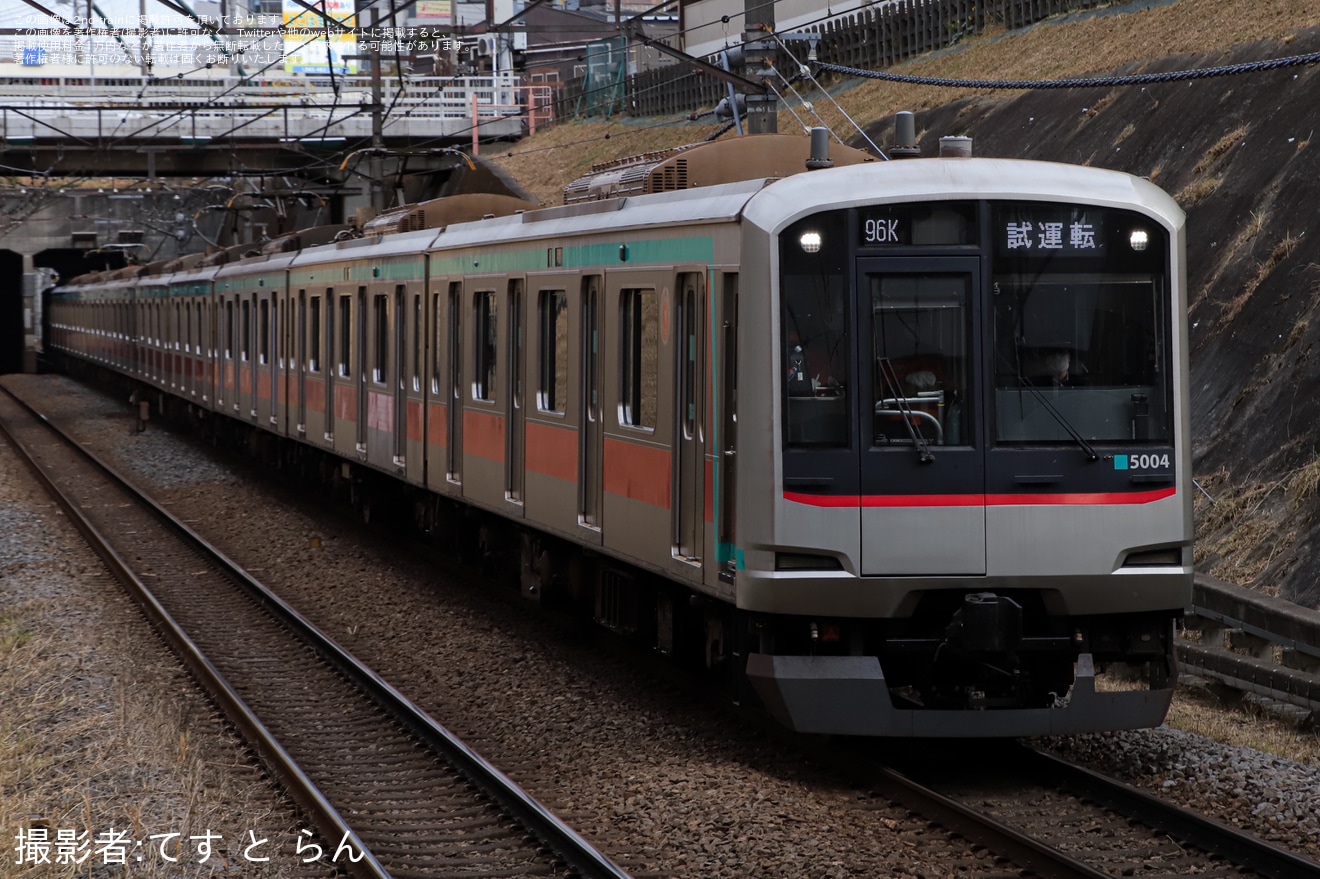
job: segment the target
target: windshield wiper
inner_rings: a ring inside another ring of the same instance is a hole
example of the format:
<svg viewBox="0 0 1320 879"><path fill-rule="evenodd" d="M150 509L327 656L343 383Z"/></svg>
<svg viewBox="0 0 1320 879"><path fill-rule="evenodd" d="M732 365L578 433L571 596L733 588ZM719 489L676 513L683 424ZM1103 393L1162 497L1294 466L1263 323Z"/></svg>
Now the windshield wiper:
<svg viewBox="0 0 1320 879"><path fill-rule="evenodd" d="M893 399L916 449L921 463L926 464L934 462L934 456L929 447L929 441L922 435L919 427L914 424L915 414L901 390L897 374L888 357L879 357L878 361L881 375L888 390L893 395Z"/></svg>
<svg viewBox="0 0 1320 879"><path fill-rule="evenodd" d="M1062 426L1084 451L1090 461L1099 460L1099 455L1086 439L1076 429L1049 401L1043 393L1023 375L1018 376L1020 384L1031 392L1051 416Z"/></svg>

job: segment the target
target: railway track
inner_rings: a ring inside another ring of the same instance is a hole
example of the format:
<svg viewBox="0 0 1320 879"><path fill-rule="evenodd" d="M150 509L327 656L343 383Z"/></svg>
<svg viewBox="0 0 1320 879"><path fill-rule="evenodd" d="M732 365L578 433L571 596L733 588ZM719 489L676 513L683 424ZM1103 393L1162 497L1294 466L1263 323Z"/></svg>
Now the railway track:
<svg viewBox="0 0 1320 879"><path fill-rule="evenodd" d="M0 398L0 428L100 556L146 610L149 616L296 801L304 808L319 833L317 851L343 869L362 877L543 876L624 877L625 873L483 759L198 536L6 391ZM309 836L299 853L315 845Z"/></svg>
<svg viewBox="0 0 1320 879"><path fill-rule="evenodd" d="M1007 741L977 744L974 752L951 758L947 749L925 753L920 745L897 761L889 754L880 765L863 758L869 779L883 795L910 807L946 828L1008 857L1039 876L1084 879L1118 876L1167 877L1179 876L1238 877L1249 875L1282 878L1320 876L1320 864L1105 776L1029 746Z"/></svg>

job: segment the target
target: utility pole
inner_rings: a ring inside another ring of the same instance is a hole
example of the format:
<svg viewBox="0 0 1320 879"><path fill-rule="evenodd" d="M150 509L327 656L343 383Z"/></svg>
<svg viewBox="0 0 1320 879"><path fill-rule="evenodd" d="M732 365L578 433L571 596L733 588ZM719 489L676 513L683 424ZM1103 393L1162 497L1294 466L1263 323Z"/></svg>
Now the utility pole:
<svg viewBox="0 0 1320 879"><path fill-rule="evenodd" d="M749 134L777 133L777 96L767 87L769 78L773 75L774 43L770 38L775 29L774 3L763 0L745 0L743 56L745 60L745 75L747 79L762 84L763 88L759 93L753 92L746 96L747 130Z"/></svg>
<svg viewBox="0 0 1320 879"><path fill-rule="evenodd" d="M383 90L381 72L381 64L378 40L372 39L370 43L372 110L372 150L368 164L370 179L371 206L377 216L386 209L383 181L383 160L382 156L384 148L383 127ZM371 21L371 32L374 36L380 32L380 11L374 4L370 9Z"/></svg>

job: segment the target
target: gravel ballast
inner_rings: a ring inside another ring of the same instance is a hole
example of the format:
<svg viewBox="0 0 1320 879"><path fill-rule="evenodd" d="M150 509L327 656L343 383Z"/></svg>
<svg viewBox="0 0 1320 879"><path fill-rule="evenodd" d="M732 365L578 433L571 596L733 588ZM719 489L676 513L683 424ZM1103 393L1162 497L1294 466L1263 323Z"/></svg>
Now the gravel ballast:
<svg viewBox="0 0 1320 879"><path fill-rule="evenodd" d="M566 638L546 631L539 621L417 562L400 560L343 522L251 482L241 469L154 424L136 435L126 406L61 378L12 375L3 380L27 396L41 396L52 416L119 469L139 476L172 510L279 592L347 648L364 657L434 716L464 737L590 838L597 838L636 875L745 876L988 875L994 868L896 808L693 706ZM1072 758L1316 857L1320 854L1320 832L1313 811L1320 778L1317 768L1164 728L1053 741L1050 747ZM20 553L51 553L22 539Z"/></svg>

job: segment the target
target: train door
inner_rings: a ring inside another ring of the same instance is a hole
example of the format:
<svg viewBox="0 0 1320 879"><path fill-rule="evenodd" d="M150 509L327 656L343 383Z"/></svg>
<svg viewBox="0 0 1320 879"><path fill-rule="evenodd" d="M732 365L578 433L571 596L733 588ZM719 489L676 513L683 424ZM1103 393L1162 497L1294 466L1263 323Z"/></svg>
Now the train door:
<svg viewBox="0 0 1320 879"><path fill-rule="evenodd" d="M295 430L300 437L306 436L306 380L308 347L307 342L307 298L305 290L298 290L296 304L296 315L294 323L295 347L294 387L296 420Z"/></svg>
<svg viewBox="0 0 1320 879"><path fill-rule="evenodd" d="M353 298L351 294L340 292L332 303L335 310L334 326L335 344L331 379L332 387L328 417L330 426L329 431L334 437L334 448L342 454L351 454L356 437L352 426L355 373L353 365Z"/></svg>
<svg viewBox="0 0 1320 879"><path fill-rule="evenodd" d="M269 396L268 423L272 429L279 430L279 380L282 364L279 353L280 311L276 293L272 291L262 303L266 309L267 323L265 335L268 352L268 382L267 391Z"/></svg>
<svg viewBox="0 0 1320 879"><path fill-rule="evenodd" d="M359 287L357 295L356 325L358 330L355 335L354 362L357 377L356 388L356 451L359 456L365 457L367 453L367 411L368 401L367 374L368 370L367 349L367 291L365 287Z"/></svg>
<svg viewBox="0 0 1320 879"><path fill-rule="evenodd" d="M403 456L406 461L406 479L417 484L425 484L425 423L426 411L425 388L425 330L424 285L418 283L408 297L410 302L408 328L409 352L408 356L409 374L406 395L406 412Z"/></svg>
<svg viewBox="0 0 1320 879"><path fill-rule="evenodd" d="M243 325L240 334L243 355L239 362L240 373L239 386L239 400L242 405L242 418L256 418L256 357L255 334L251 329L256 320L256 293L248 293L242 300Z"/></svg>
<svg viewBox="0 0 1320 879"><path fill-rule="evenodd" d="M600 327L600 276L588 276L582 280L582 297L580 347L581 381L580 394L578 512L579 525L597 533L601 530L601 511L603 426L601 422L600 387L601 336Z"/></svg>
<svg viewBox="0 0 1320 879"><path fill-rule="evenodd" d="M461 484L463 402L461 340L462 282L450 282L446 307L448 332L447 357L448 381L446 431L446 480L455 485Z"/></svg>
<svg viewBox="0 0 1320 879"><path fill-rule="evenodd" d="M703 330L704 294L703 275L694 272L678 274L676 286L678 336L675 351L675 410L673 540L674 557L682 561L699 565L702 559L704 528L705 461L704 456L704 385Z"/></svg>
<svg viewBox="0 0 1320 879"><path fill-rule="evenodd" d="M269 393L272 385L272 377L274 370L272 359L270 299L267 291L253 293L256 329L255 360L252 417L259 426L265 428L269 427L272 400Z"/></svg>
<svg viewBox="0 0 1320 879"><path fill-rule="evenodd" d="M720 409L716 416L719 420L720 434L718 440L719 457L717 464L719 475L717 506L717 562L731 573L735 570L736 522L735 518L737 426L737 368L738 274L724 274L721 309L719 381Z"/></svg>
<svg viewBox="0 0 1320 879"><path fill-rule="evenodd" d="M972 304L979 301L980 262L977 257L859 259L857 277L861 471L862 575L946 574L951 576L986 573L984 443L977 433L975 380L980 334L974 331L981 318ZM830 379L813 375L813 383L827 383Z"/></svg>
<svg viewBox="0 0 1320 879"><path fill-rule="evenodd" d="M295 321L295 311L290 290L286 287L275 292L279 304L277 321L278 327L278 356L279 372L276 402L279 410L277 431L284 436L292 435L295 425L296 412L294 411L292 398L293 374L296 367L293 340L293 325Z"/></svg>
<svg viewBox="0 0 1320 879"><path fill-rule="evenodd" d="M327 445L333 447L335 427L335 394L336 378L339 366L339 358L336 351L336 301L333 288L326 288L324 299L324 331L322 372L324 384L323 393L323 413L322 438Z"/></svg>
<svg viewBox="0 0 1320 879"><path fill-rule="evenodd" d="M523 406L523 394L525 341L523 337L523 279L510 279L508 283L506 348L507 378L505 385L505 410L508 416L505 437L505 499L511 503L521 505L523 501L525 412Z"/></svg>
<svg viewBox="0 0 1320 879"><path fill-rule="evenodd" d="M393 350L393 369L395 374L393 416L393 462L396 467L406 467L407 437L407 392L409 380L406 359L408 334L407 329L406 288L402 285L397 285L394 293Z"/></svg>

